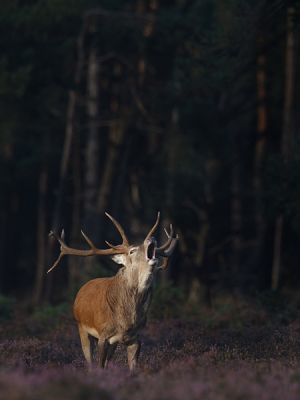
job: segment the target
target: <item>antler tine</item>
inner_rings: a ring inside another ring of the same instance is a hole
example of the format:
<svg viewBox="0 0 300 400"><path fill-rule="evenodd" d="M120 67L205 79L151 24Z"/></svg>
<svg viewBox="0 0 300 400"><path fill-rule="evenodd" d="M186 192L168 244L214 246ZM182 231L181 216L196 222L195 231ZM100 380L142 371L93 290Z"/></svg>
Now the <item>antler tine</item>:
<svg viewBox="0 0 300 400"><path fill-rule="evenodd" d="M170 257L166 257L165 259L164 257L164 263L160 266L156 269L158 270L165 270L167 268Z"/></svg>
<svg viewBox="0 0 300 400"><path fill-rule="evenodd" d="M81 229L81 233L89 245L90 245L91 249L96 249L96 248L90 239L86 236L82 230Z"/></svg>
<svg viewBox="0 0 300 400"><path fill-rule="evenodd" d="M151 237L154 232L156 229L158 225L160 218L160 212L158 212L158 214L157 219L155 224L150 231L146 237L146 239L144 240L146 240L150 237Z"/></svg>
<svg viewBox="0 0 300 400"><path fill-rule="evenodd" d="M51 231L50 232L48 236L50 237L51 236L55 237L57 239L61 245L61 250L65 247L67 247L64 241L65 234L63 229L62 231L61 233L61 237L58 236L58 235Z"/></svg>
<svg viewBox="0 0 300 400"><path fill-rule="evenodd" d="M111 216L106 212L105 213L111 220L117 228L121 235L123 239L123 246L130 247L129 242L123 229L119 223ZM111 246L110 244L108 245L114 248L116 246Z"/></svg>
<svg viewBox="0 0 300 400"><path fill-rule="evenodd" d="M53 236L54 237L58 240L61 245L60 249L61 251L61 252L57 260L54 264L47 272L47 274L55 268L59 263L64 255L67 254L66 251L67 246L66 246L64 241L65 235L65 233L64 228L61 233L61 237L60 237L56 234L54 232L50 231L49 236Z"/></svg>
<svg viewBox="0 0 300 400"><path fill-rule="evenodd" d="M156 251L157 254L162 256L163 257L171 257L172 254L174 250L178 240L179 240L179 236L177 234L175 238L172 238L171 243L167 251L163 250L164 251ZM159 250L161 249L156 249Z"/></svg>
<svg viewBox="0 0 300 400"><path fill-rule="evenodd" d="M47 274L50 272L58 265L62 258L65 254L61 253L60 254L57 260L54 264L47 272Z"/></svg>
<svg viewBox="0 0 300 400"><path fill-rule="evenodd" d="M118 246L113 245L107 241L104 242L109 246L114 249L119 247Z"/></svg>
<svg viewBox="0 0 300 400"><path fill-rule="evenodd" d="M170 233L169 235L167 231L164 227L164 230L168 238L167 242L162 246L156 249L158 250L155 251L161 251L168 247L170 244L173 238L173 228L171 223L170 225Z"/></svg>
<svg viewBox="0 0 300 400"><path fill-rule="evenodd" d="M164 258L164 262L162 266L158 267L157 270L164 270L167 268L169 259L172 255L175 248L178 240L179 240L179 236L177 234L175 238L173 238L171 234L169 236L167 232L166 233L168 237L168 240L165 245L164 245L156 250L156 253ZM167 248L168 246L168 250L166 251L163 249ZM173 235L173 230L172 233Z"/></svg>

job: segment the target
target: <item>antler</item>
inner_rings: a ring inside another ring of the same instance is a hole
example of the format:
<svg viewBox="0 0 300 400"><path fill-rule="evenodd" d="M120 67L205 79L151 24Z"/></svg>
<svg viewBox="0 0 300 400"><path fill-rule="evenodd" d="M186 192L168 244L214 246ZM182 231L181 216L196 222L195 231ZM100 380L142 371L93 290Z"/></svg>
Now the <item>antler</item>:
<svg viewBox="0 0 300 400"><path fill-rule="evenodd" d="M166 234L168 238L167 242L162 246L156 249L156 253L164 258L164 262L162 266L158 267L157 270L164 270L167 268L169 259L171 257L174 250L179 239L178 233L174 239L173 234L173 228L171 224L170 225L170 233L169 235L166 229L164 229ZM164 250L168 247L166 251Z"/></svg>
<svg viewBox="0 0 300 400"><path fill-rule="evenodd" d="M84 250L74 249L69 247L65 244L64 237L64 230L62 230L61 237L51 231L49 236L53 236L58 240L61 245L60 249L61 251L59 256L57 260L51 268L46 272L48 273L54 269L58 265L61 260L63 256L68 255L86 256L99 255L111 255L122 254L126 252L129 246L129 243L124 231L118 222L112 217L106 213L106 214L112 221L115 225L119 231L123 239L123 243L120 245L114 246L106 242L111 248L109 249L97 249L90 239L85 235L83 231L80 231L91 248L90 250Z"/></svg>
<svg viewBox="0 0 300 400"><path fill-rule="evenodd" d="M156 229L158 225L160 217L160 212L158 212L158 214L157 219L155 224L150 231L146 237L146 239L144 240L146 240L150 237L151 237L154 232Z"/></svg>
<svg viewBox="0 0 300 400"><path fill-rule="evenodd" d="M130 246L129 242L123 229L119 223L111 216L107 213L105 211L105 213L111 220L117 228L121 235L123 239L123 241L122 245L128 247ZM106 241L106 242L110 247L115 248L119 246L114 246L110 244Z"/></svg>

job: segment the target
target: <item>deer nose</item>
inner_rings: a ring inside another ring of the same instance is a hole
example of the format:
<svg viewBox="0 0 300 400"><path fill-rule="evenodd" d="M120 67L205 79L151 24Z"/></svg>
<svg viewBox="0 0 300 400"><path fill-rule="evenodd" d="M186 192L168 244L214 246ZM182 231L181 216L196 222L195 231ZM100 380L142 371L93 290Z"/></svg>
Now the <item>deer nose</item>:
<svg viewBox="0 0 300 400"><path fill-rule="evenodd" d="M145 241L148 242L156 242L156 239L154 237L150 237Z"/></svg>
<svg viewBox="0 0 300 400"><path fill-rule="evenodd" d="M157 243L155 238L154 237L150 237L144 241L148 244L154 243L152 244L156 245L154 246L157 247Z"/></svg>

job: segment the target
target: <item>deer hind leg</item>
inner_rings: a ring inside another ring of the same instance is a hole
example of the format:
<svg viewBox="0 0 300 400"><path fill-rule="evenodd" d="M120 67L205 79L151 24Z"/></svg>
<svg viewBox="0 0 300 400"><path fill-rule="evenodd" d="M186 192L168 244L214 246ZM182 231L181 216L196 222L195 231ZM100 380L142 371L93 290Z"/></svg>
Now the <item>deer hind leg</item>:
<svg viewBox="0 0 300 400"><path fill-rule="evenodd" d="M110 345L109 345L108 349L105 363L104 367L106 368L108 362L109 362L113 355L117 347L117 343L115 343Z"/></svg>
<svg viewBox="0 0 300 400"><path fill-rule="evenodd" d="M133 371L135 369L136 365L140 352L141 345L141 341L140 340L135 343L131 345L127 346L128 362L130 370L131 371Z"/></svg>
<svg viewBox="0 0 300 400"><path fill-rule="evenodd" d="M108 352L109 344L106 340L100 340L99 338L98 343L98 368L104 368L105 366L106 361Z"/></svg>
<svg viewBox="0 0 300 400"><path fill-rule="evenodd" d="M78 326L82 347L82 348L85 358L87 362L89 371L93 370L92 369L93 354L95 338L88 334L80 324L78 324Z"/></svg>

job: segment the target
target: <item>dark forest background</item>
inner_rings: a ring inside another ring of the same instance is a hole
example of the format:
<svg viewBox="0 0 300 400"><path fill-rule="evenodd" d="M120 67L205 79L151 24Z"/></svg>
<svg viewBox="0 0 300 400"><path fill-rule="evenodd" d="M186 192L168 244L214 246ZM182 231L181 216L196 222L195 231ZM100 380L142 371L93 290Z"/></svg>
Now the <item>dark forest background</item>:
<svg viewBox="0 0 300 400"><path fill-rule="evenodd" d="M132 242L140 242L155 222L158 210L163 218L157 236L160 243L166 240L163 228L172 223L180 238L176 252L168 269L157 277L157 285L165 285L171 280L189 299L211 305L217 295L253 296L268 289L297 293L300 286L300 147L299 1L226 0L0 0L0 294L37 304L47 301L57 303L76 291L88 278L116 273L116 264L101 259L68 257L50 274L45 274L59 255L59 245L47 235L50 230L59 233L64 227L67 243L73 247L87 248L80 232L81 228L99 248L106 247L105 240L119 245L120 235L103 212L108 212L120 222Z"/></svg>

